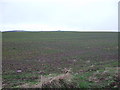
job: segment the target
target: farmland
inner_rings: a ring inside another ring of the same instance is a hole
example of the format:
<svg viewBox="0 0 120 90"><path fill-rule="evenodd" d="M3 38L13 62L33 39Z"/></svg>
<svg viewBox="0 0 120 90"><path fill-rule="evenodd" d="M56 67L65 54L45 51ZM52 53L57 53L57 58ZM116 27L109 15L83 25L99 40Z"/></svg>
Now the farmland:
<svg viewBox="0 0 120 90"><path fill-rule="evenodd" d="M40 75L42 75L57 74L55 75L61 74L63 69L66 68L71 68L72 72L73 75L74 73L75 78L79 78L78 82L85 82L80 84L84 86L85 87L103 87L109 84L107 83L112 81L111 79L95 82L91 82L87 81L89 77L93 75L96 72L104 72L108 67L110 72L111 78L114 74L116 69L114 68L118 67L118 33L112 32L67 32L57 31L55 32L3 32L2 35L3 42L2 45L2 71L3 87L10 88L14 88L22 84L26 83L30 83L32 84L37 83L37 80ZM19 70L22 72L17 72Z"/></svg>

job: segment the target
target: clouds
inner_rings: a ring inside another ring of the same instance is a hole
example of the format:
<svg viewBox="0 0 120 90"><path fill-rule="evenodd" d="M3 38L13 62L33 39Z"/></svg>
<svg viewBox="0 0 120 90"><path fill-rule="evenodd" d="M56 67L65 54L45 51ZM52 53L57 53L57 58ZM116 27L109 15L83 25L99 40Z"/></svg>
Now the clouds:
<svg viewBox="0 0 120 90"><path fill-rule="evenodd" d="M2 24L4 24L4 27L8 25L21 25L26 24L26 26L33 25L34 27L35 23L37 25L46 25L43 27L54 27L55 30L56 26L59 30L61 27L65 29L72 28L76 29L76 28L80 30L81 29L102 30L100 29L106 30L112 29L110 30L117 30L118 24L117 26L118 19L117 2L118 0L77 0L28 0L2 0L2 2L0 2L0 4L2 8L2 15L3 17ZM20 26L22 27L24 26Z"/></svg>

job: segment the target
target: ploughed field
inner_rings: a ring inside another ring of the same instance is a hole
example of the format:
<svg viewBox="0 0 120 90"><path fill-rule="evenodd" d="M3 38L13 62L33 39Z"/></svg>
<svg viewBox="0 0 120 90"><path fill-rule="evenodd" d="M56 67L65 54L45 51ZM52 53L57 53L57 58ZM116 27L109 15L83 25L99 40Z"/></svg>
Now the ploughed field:
<svg viewBox="0 0 120 90"><path fill-rule="evenodd" d="M32 84L36 83L39 76L42 75L57 74L61 74L63 69L67 68L67 69L71 68L72 74L77 75L76 77L82 78L82 82L84 79L86 83L81 83L86 87L90 86L99 87L104 87L103 82L92 82L87 81L91 75L92 76L95 72L101 72L106 70L106 68L111 68L111 72L116 70L112 69L118 67L118 33L112 32L65 32L59 31L57 32L3 32L2 35L3 39L2 48L2 69L3 87L17 87L17 86L22 84L31 82ZM107 85L105 81L104 84L106 84ZM83 76L84 78L80 77ZM109 79L108 82L110 82Z"/></svg>

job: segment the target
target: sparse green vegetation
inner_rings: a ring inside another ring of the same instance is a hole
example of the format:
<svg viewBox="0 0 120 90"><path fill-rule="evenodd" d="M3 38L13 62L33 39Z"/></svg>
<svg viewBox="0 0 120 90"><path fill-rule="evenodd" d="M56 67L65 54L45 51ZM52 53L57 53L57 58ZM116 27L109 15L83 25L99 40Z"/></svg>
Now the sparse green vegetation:
<svg viewBox="0 0 120 90"><path fill-rule="evenodd" d="M65 73L63 71L66 67L67 69L71 68L72 73L71 73L73 77L71 82L64 80L60 82L63 82L67 84L67 85L71 87L88 88L94 88L92 87L98 88L111 87L115 87L118 85L117 84L110 86L108 85L112 85L109 83L115 82L114 77L116 74L116 69L118 66L118 33L106 32L4 32L2 33L3 39L3 46L2 51L3 49L2 56L3 60L2 61L2 69L3 87L10 88L18 88L22 85L29 87L29 85L23 85L27 83L34 87L34 84L39 84L40 82L40 76L53 77L59 76L60 75ZM60 85L60 87L64 87L64 85ZM48 75L51 74L52 76ZM75 86L72 85L75 84Z"/></svg>

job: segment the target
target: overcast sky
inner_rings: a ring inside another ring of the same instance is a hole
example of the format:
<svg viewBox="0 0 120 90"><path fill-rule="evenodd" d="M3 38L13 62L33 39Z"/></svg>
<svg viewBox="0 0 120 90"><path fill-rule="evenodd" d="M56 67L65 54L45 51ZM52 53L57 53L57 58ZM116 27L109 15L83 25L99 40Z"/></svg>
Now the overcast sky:
<svg viewBox="0 0 120 90"><path fill-rule="evenodd" d="M57 30L74 31L81 31L90 30L94 31L95 30L100 31L98 30L107 31L117 31L118 29L118 1L120 0L1 0L0 3L0 30L4 31L7 30L33 30L48 31L53 30L51 31Z"/></svg>

